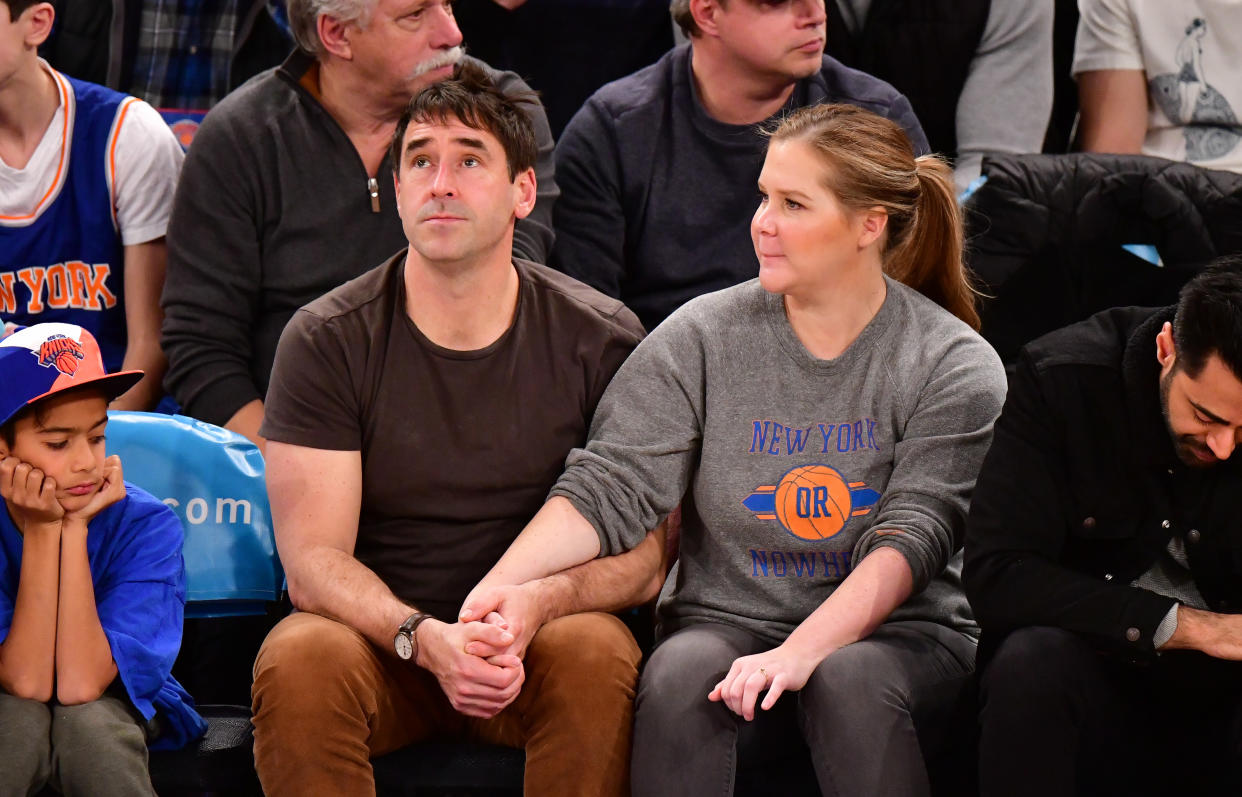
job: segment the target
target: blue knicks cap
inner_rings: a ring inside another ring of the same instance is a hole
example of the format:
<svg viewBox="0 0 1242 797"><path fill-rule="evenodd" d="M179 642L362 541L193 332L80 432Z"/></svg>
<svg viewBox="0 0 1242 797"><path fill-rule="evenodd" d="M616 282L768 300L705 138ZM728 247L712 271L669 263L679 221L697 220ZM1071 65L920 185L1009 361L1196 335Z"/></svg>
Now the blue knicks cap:
<svg viewBox="0 0 1242 797"><path fill-rule="evenodd" d="M0 341L0 425L6 423L23 408L55 393L89 384L98 388L111 400L127 390L142 378L143 372L137 369L108 375L104 368L99 346L91 333L76 325L61 323L41 323L17 330Z"/></svg>

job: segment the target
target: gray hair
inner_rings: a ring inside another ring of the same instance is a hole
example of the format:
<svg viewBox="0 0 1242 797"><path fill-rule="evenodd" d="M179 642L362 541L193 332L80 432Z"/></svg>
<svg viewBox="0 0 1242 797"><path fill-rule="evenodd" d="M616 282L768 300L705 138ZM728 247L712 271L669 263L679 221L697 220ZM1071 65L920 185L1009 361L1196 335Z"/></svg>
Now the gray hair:
<svg viewBox="0 0 1242 797"><path fill-rule="evenodd" d="M325 53L317 31L317 20L320 15L327 15L347 23L352 23L364 28L369 22L376 0L287 0L287 14L292 34L299 48L317 58Z"/></svg>

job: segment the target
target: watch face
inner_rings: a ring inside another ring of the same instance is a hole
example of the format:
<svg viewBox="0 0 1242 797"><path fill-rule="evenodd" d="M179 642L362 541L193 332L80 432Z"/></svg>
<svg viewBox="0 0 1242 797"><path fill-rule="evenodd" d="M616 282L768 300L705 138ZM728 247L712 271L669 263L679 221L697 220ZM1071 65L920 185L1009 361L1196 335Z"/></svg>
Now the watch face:
<svg viewBox="0 0 1242 797"><path fill-rule="evenodd" d="M407 633L400 633L395 636L394 644L397 655L404 660L408 660L412 657L413 649L411 641Z"/></svg>

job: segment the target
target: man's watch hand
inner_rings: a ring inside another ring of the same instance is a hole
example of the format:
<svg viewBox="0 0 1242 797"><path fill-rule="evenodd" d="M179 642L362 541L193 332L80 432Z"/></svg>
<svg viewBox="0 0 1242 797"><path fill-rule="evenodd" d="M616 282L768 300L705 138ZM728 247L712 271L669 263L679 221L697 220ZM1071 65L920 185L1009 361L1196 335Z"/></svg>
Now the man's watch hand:
<svg viewBox="0 0 1242 797"><path fill-rule="evenodd" d="M484 658L467 652L468 648L478 644L502 648L512 643L513 636L497 626L478 622L449 624L433 619L423 625L416 664L434 675L453 708L464 715L486 718L496 715L517 697L524 681L524 670L521 660L512 655L505 654Z"/></svg>
<svg viewBox="0 0 1242 797"><path fill-rule="evenodd" d="M417 610L407 618L399 628L394 638L394 648L397 655L400 659L408 661L413 660L417 662L419 654L419 646L417 634L418 627L425 621L432 618L431 615Z"/></svg>

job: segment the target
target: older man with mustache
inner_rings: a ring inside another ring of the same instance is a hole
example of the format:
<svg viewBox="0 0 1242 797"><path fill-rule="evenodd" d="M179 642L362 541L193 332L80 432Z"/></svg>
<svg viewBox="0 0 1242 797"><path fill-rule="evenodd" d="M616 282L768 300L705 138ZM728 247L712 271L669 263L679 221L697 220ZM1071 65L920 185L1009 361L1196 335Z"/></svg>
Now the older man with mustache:
<svg viewBox="0 0 1242 797"><path fill-rule="evenodd" d="M183 170L168 234L169 256L162 344L170 359L167 386L188 415L232 429L262 444L259 431L278 336L297 308L358 275L406 245L393 194L393 169L386 152L397 122L411 97L427 86L448 77L463 58L462 40L448 0L289 0L289 20L299 47L279 68L257 76L214 108L200 128ZM538 145L538 202L530 215L516 223L513 253L543 263L552 241L551 211L558 192L553 177L551 133L541 105L523 105L534 126ZM525 92L527 86L512 73L493 73L505 93Z"/></svg>

